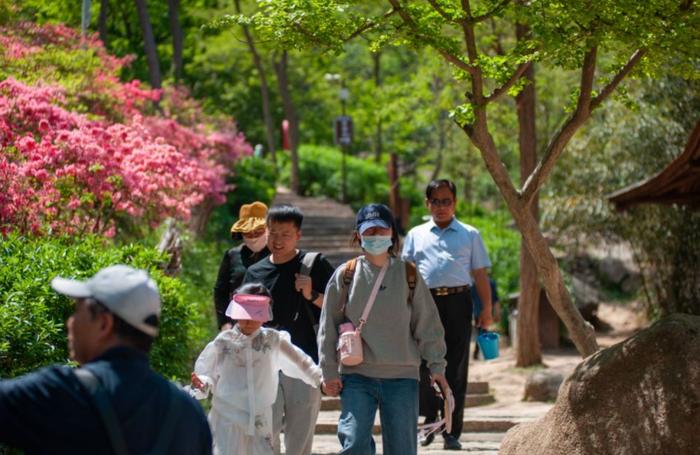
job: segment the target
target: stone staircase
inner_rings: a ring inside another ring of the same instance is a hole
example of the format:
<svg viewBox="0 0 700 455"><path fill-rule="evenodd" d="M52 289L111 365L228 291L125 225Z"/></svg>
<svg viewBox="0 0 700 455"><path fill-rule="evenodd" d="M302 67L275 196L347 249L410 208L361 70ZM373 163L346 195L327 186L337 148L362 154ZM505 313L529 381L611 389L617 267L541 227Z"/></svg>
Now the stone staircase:
<svg viewBox="0 0 700 455"><path fill-rule="evenodd" d="M278 187L273 204L290 204L300 208L304 215L304 220L302 226L302 237L299 243L299 247L304 250L321 252L333 266L337 266L361 253L359 247L350 246L351 236L355 226L355 213L350 207L327 198L314 198L298 196L286 188Z"/></svg>

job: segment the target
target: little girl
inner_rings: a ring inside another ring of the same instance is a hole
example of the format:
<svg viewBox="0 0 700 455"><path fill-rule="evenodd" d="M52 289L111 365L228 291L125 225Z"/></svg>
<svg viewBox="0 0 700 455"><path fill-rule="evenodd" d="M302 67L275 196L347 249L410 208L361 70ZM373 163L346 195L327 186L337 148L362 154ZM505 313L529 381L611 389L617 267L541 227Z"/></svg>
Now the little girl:
<svg viewBox="0 0 700 455"><path fill-rule="evenodd" d="M261 284L249 283L239 288L233 296L225 315L238 322L233 328L221 332L202 352L196 362L192 380L196 398L203 399L211 392L213 398L209 419L213 434L215 455L264 455L273 454L272 435L272 406L277 394L279 370L288 376L300 379L317 388L321 382L321 371L309 356L293 345L287 332L262 327L263 323L272 319L269 291Z"/></svg>

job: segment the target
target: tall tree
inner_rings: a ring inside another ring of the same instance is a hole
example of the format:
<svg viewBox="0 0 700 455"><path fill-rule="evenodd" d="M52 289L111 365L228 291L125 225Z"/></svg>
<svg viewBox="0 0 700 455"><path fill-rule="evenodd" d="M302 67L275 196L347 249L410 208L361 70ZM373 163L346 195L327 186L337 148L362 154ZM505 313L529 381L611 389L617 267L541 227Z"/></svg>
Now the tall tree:
<svg viewBox="0 0 700 455"><path fill-rule="evenodd" d="M541 363L542 359L540 347L539 324L540 287L535 263L526 246L522 243L520 255L520 292L518 304L518 320L516 366L524 367ZM520 171L521 185L524 185L529 175L535 170L537 163L536 106L535 67L534 63L527 67L522 76L524 83L522 90L516 97L517 112L519 129ZM516 36L518 41L522 43L529 39L530 31L527 25L516 23ZM538 220L538 194L533 196L530 208L533 219Z"/></svg>
<svg viewBox="0 0 700 455"><path fill-rule="evenodd" d="M180 0L168 0L168 14L171 36L172 34L173 52L173 74L176 81L180 81L183 76L183 31L180 22L179 12L180 6Z"/></svg>
<svg viewBox="0 0 700 455"><path fill-rule="evenodd" d="M246 24L242 24L242 29L259 78L263 113L263 119L265 126L267 146L273 162L276 162L276 152L274 136L274 126L271 112L269 84L266 71L261 57L249 28ZM235 0L235 7L238 14L242 13L240 4L240 0Z"/></svg>
<svg viewBox="0 0 700 455"><path fill-rule="evenodd" d="M146 0L135 0L138 15L144 41L144 48L147 59L149 70L149 79L150 83L153 88L162 88L162 80L158 55L154 36L152 28Z"/></svg>
<svg viewBox="0 0 700 455"><path fill-rule="evenodd" d="M299 159L298 155L299 135L299 121L292 95L289 82L288 67L289 58L287 49L283 49L273 57L273 64L277 75L278 89L283 102L285 116L289 124L289 134L291 166L290 187L295 193L299 193Z"/></svg>
<svg viewBox="0 0 700 455"><path fill-rule="evenodd" d="M106 48L108 44L107 20L108 16L109 0L100 0L100 9L98 19L98 31L100 39L103 43Z"/></svg>
<svg viewBox="0 0 700 455"><path fill-rule="evenodd" d="M592 4L589 0L569 1L564 9L559 0L534 0L521 4L505 0L427 0L388 0L388 9L378 14L370 8L349 12L341 1L266 0L252 21L282 48L304 45L326 45L339 52L348 38L362 34L373 38L377 45L410 43L416 46L429 46L453 67L456 85L465 81L464 103L453 110L454 118L471 142L480 152L485 165L498 188L522 236L552 305L566 326L581 356L593 354L598 348L592 327L584 321L566 289L558 263L548 246L532 210L533 200L546 180L569 141L590 117L594 109L600 108L626 77L643 62L643 70L648 73L665 62L674 61L686 72L693 71L700 39L700 20L695 3L687 0L658 0L620 4L614 0L603 0ZM550 139L541 159L520 188L516 187L501 159L492 133L489 112L508 95L517 94L522 88L522 77L535 61L545 61L551 66L577 71L579 81L574 90L574 101L569 115ZM504 56L490 54L482 45L492 37L485 24L492 19L508 23L521 23L530 27L533 36L507 49Z"/></svg>

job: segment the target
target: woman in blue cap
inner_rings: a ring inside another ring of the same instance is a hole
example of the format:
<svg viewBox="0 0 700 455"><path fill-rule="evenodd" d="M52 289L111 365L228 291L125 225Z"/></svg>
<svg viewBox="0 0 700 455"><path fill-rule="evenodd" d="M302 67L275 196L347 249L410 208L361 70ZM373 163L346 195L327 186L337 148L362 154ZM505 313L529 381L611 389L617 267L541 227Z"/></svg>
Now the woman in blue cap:
<svg viewBox="0 0 700 455"><path fill-rule="evenodd" d="M342 265L336 270L327 287L321 317L318 337L320 363L327 393L341 396L342 409L338 427L338 435L342 448L341 454L375 454L375 446L372 430L376 413L379 408L382 430L383 453L401 455L417 454L418 388L420 359L426 360L433 381L438 383L445 391L450 390L444 377L446 349L443 328L429 290L413 265L398 258L399 245L395 220L388 207L381 204L369 204L358 211L353 241L361 245L364 254ZM343 331L348 327L360 329L363 360L357 365L347 365L340 361L338 351L341 323Z"/></svg>

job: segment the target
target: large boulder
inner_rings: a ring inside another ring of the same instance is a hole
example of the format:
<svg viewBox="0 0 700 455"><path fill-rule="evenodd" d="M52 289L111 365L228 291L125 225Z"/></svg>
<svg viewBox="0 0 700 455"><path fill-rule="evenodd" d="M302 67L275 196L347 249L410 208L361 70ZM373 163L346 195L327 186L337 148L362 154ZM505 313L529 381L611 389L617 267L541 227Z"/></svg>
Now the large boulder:
<svg viewBox="0 0 700 455"><path fill-rule="evenodd" d="M595 354L584 360L561 386L555 405L543 418L535 422L514 427L505 436L499 453L503 455L527 454L550 455L618 454L645 455L671 454L676 455L700 453L700 316L675 314L658 322L627 340Z"/></svg>

